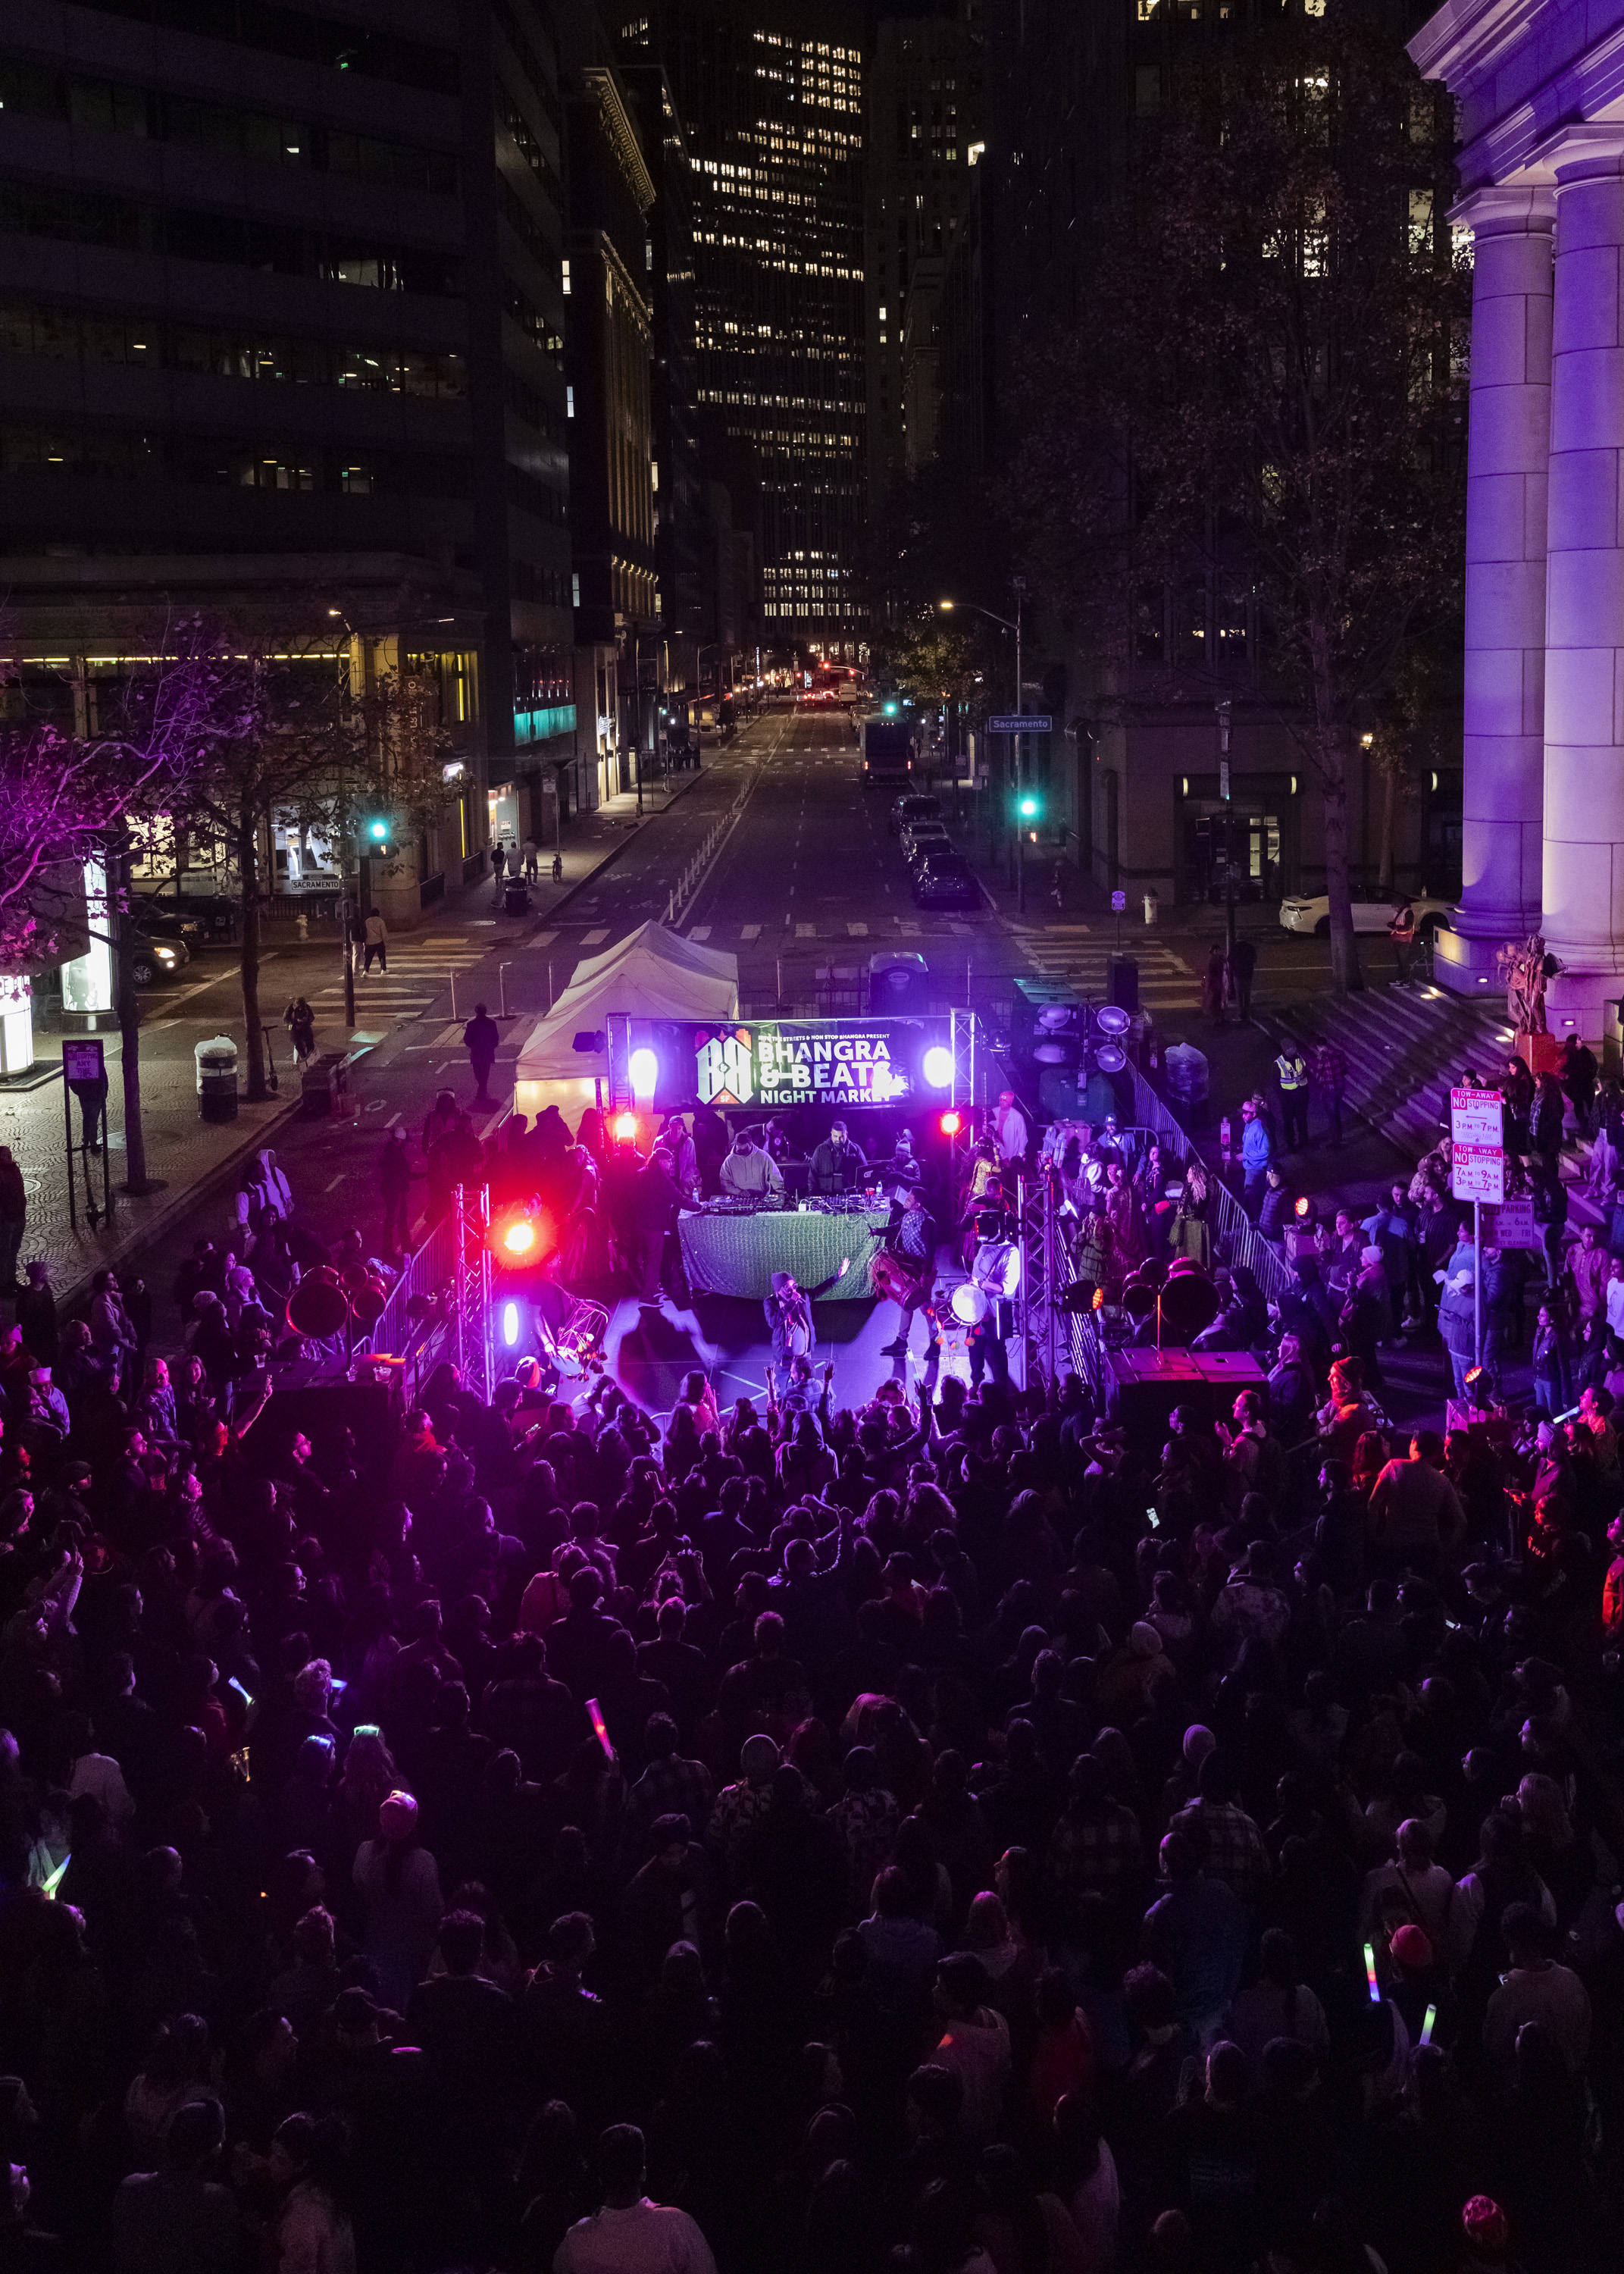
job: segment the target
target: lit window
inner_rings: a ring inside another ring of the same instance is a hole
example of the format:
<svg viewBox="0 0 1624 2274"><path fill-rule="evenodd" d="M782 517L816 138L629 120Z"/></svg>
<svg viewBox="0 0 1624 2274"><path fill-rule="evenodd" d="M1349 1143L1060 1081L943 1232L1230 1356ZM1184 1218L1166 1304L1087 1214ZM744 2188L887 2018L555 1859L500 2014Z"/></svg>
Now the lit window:
<svg viewBox="0 0 1624 2274"><path fill-rule="evenodd" d="M574 392L573 384L568 384L566 389L566 417L571 418L575 416Z"/></svg>

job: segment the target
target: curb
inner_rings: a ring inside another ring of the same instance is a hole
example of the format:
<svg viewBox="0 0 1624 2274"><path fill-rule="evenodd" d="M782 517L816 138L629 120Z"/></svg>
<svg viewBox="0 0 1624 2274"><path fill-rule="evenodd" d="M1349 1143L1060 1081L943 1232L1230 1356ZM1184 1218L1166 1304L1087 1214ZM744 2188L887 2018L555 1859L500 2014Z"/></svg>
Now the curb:
<svg viewBox="0 0 1624 2274"><path fill-rule="evenodd" d="M303 1099L296 1096L245 1135L243 1142L195 1180L172 1188L162 1205L78 1276L55 1290L60 1313L65 1315L84 1299L95 1273L138 1259L163 1235L169 1226L199 1201L206 1201L234 1178L237 1165L245 1156L274 1141L273 1134L298 1115Z"/></svg>

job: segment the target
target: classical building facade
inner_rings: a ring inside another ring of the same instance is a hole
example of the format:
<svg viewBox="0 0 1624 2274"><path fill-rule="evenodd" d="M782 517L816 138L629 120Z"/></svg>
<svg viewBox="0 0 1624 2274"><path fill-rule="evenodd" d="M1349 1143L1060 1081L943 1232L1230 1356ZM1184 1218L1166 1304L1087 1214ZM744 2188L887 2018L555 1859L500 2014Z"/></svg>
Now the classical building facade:
<svg viewBox="0 0 1624 2274"><path fill-rule="evenodd" d="M1458 926L1438 970L1460 992L1495 988L1495 955L1507 939L1539 930L1564 968L1548 990L1551 1028L1594 1039L1613 1029L1624 985L1624 0L1595 0L1583 10L1558 0L1451 0L1410 42L1423 75L1443 82L1460 104L1463 145L1457 223L1472 233L1475 257L1467 535L1462 895Z"/></svg>

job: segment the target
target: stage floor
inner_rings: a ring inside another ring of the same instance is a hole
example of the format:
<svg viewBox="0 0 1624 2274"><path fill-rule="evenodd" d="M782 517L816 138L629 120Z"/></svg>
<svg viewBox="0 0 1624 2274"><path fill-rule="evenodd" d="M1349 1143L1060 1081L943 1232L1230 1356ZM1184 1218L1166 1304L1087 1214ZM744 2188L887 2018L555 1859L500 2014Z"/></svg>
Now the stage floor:
<svg viewBox="0 0 1624 2274"><path fill-rule="evenodd" d="M643 1310L634 1299L623 1299L613 1309L605 1338L608 1375L639 1405L662 1419L670 1413L687 1374L696 1368L705 1373L721 1412L742 1396L764 1404L771 1344L760 1301L701 1294L687 1308L663 1296L658 1310ZM884 1381L896 1380L911 1391L922 1379L934 1388L948 1373L970 1380L965 1328L946 1321L940 1355L927 1364L928 1327L921 1315L914 1318L907 1359L882 1354L897 1332L898 1309L889 1299L864 1302L820 1301L814 1306L816 1342L812 1359L820 1389L823 1367L832 1362L831 1411L867 1404Z"/></svg>

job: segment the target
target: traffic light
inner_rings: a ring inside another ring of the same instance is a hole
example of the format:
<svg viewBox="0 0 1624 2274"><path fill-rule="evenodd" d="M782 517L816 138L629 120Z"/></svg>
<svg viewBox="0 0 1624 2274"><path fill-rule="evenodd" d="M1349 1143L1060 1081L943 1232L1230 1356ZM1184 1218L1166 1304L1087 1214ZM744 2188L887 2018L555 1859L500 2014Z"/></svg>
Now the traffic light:
<svg viewBox="0 0 1624 2274"><path fill-rule="evenodd" d="M1023 821L1032 821L1041 819L1042 811L1042 800L1041 792L1031 787L1019 791L1018 803L1019 812Z"/></svg>
<svg viewBox="0 0 1624 2274"><path fill-rule="evenodd" d="M361 831L363 850L370 854L388 854L393 848L393 823L387 815L373 813L364 816Z"/></svg>
<svg viewBox="0 0 1624 2274"><path fill-rule="evenodd" d="M894 717L898 715L899 706L896 699L888 699L883 705L883 715L887 717Z"/></svg>

